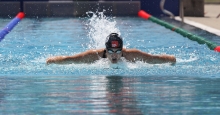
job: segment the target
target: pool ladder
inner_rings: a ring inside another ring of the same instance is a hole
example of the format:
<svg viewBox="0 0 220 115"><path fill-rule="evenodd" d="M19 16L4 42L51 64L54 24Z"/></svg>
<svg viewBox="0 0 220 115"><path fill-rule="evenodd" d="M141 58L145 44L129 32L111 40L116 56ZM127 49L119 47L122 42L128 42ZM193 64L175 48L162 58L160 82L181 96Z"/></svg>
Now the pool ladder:
<svg viewBox="0 0 220 115"><path fill-rule="evenodd" d="M170 18L174 19L174 17L175 17L173 13L165 9L164 8L165 0L161 0L160 3L160 7L163 13L164 13L170 16ZM180 11L179 9L180 13L180 17L183 23L184 21L184 13L183 4L183 0L180 0Z"/></svg>
<svg viewBox="0 0 220 115"><path fill-rule="evenodd" d="M173 13L172 13L169 11L165 9L164 8L165 0L161 0L160 5L160 9L161 7L162 12L170 16L170 18L172 18L173 20L174 16Z"/></svg>

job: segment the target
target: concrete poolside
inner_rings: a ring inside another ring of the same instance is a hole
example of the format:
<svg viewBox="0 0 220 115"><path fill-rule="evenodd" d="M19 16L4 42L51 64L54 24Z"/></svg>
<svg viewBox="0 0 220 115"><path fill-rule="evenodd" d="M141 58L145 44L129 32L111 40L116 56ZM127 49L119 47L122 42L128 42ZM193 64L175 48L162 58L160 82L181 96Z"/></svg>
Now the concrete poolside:
<svg viewBox="0 0 220 115"><path fill-rule="evenodd" d="M204 17L189 17L185 16L184 19L184 23L186 23L190 25L194 26L198 28L200 28L209 32L217 35L220 36L220 16L218 19L217 17L220 13L220 4L205 4L204 7L205 11L204 9ZM180 17L176 17L175 19L179 21L181 21Z"/></svg>

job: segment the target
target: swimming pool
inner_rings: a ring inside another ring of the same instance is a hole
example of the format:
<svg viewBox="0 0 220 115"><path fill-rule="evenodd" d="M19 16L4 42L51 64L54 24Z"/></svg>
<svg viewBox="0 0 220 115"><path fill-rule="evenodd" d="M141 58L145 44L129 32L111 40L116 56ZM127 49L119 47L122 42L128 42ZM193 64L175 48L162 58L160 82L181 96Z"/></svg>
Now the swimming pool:
<svg viewBox="0 0 220 115"><path fill-rule="evenodd" d="M149 114L154 113L161 114L215 114L220 112L219 89L218 90L220 78L219 53L210 50L206 45L202 45L183 37L176 33L154 23L137 17L106 17L101 14L97 17L87 18L25 18L18 24L16 28L1 41L0 46L0 84L1 88L0 92L0 114L54 114L98 114ZM141 62L133 63L123 61L118 64L111 64L105 59L96 62L92 64L49 65L44 64L47 57L60 55L73 55L92 48L103 48L105 39L110 32L116 32L120 33L124 40L125 48L136 48L152 54L168 54L175 55L178 59L176 65L165 64L153 65ZM4 27L11 19L6 19L0 18L0 27Z"/></svg>

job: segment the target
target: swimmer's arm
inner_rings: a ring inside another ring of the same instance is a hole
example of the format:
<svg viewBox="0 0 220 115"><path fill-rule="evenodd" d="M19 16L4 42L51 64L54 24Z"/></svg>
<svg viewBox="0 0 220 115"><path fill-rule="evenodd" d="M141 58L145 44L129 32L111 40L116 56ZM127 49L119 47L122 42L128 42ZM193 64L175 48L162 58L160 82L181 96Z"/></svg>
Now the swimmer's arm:
<svg viewBox="0 0 220 115"><path fill-rule="evenodd" d="M99 56L97 51L95 50L88 50L88 51L78 54L71 56L57 56L48 58L46 62L48 64L53 64L51 63L58 64L64 64L79 63L91 63L99 59Z"/></svg>
<svg viewBox="0 0 220 115"><path fill-rule="evenodd" d="M169 55L152 55L141 51L136 49L130 49L125 51L125 55L124 57L128 60L133 62L138 61L143 61L147 63L154 64L170 63L174 64L176 63L176 59L175 56Z"/></svg>

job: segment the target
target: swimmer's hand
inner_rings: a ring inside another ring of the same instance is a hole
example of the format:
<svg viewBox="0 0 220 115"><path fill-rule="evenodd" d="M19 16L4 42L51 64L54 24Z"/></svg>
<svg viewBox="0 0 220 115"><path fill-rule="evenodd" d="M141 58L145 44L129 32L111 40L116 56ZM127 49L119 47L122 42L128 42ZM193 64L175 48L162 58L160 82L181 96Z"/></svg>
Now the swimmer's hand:
<svg viewBox="0 0 220 115"><path fill-rule="evenodd" d="M171 66L175 66L176 64L176 57L174 56L169 57L171 58Z"/></svg>
<svg viewBox="0 0 220 115"><path fill-rule="evenodd" d="M55 63L53 64L61 64L65 61L65 57L67 56L58 56L54 57L51 57L46 60L46 63L47 65Z"/></svg>
<svg viewBox="0 0 220 115"><path fill-rule="evenodd" d="M48 58L46 61L47 66L48 65L54 63L55 63L55 58L51 57L52 58Z"/></svg>

